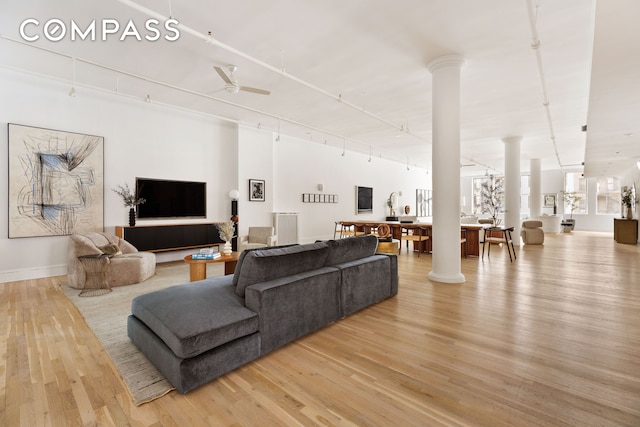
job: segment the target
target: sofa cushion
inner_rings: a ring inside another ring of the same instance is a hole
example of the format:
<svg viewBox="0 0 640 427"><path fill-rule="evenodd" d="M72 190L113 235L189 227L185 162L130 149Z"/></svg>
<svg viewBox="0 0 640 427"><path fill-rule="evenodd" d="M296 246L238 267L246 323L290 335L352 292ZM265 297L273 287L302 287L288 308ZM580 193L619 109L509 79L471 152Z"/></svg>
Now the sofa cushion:
<svg viewBox="0 0 640 427"><path fill-rule="evenodd" d="M329 248L329 253L325 265L330 266L344 263L367 257L375 254L378 242L377 237L370 235L365 236L351 237L335 240L331 240L326 242Z"/></svg>
<svg viewBox="0 0 640 427"><path fill-rule="evenodd" d="M324 267L328 252L327 244L323 242L310 244L275 248L258 249L246 252L240 265L236 265L237 277L236 294L242 297L245 296L246 287L256 283L268 281Z"/></svg>
<svg viewBox="0 0 640 427"><path fill-rule="evenodd" d="M258 331L258 315L244 306L244 300L235 294L231 276L222 276L182 285L175 286L136 297L132 302L132 314L141 321L150 329L180 358L189 358L236 339Z"/></svg>
<svg viewBox="0 0 640 427"><path fill-rule="evenodd" d="M258 247L256 248L246 249L241 252L238 259L234 273L233 278L233 286L237 286L238 279L240 274L241 267L243 263L245 257L248 252L258 250L265 250L265 247ZM299 245L296 243L292 244L282 245L277 246L269 247L269 249L276 249L289 247Z"/></svg>
<svg viewBox="0 0 640 427"><path fill-rule="evenodd" d="M112 256L114 255L118 255L122 254L122 252L117 244L116 244L111 243L106 245L98 247L104 254Z"/></svg>

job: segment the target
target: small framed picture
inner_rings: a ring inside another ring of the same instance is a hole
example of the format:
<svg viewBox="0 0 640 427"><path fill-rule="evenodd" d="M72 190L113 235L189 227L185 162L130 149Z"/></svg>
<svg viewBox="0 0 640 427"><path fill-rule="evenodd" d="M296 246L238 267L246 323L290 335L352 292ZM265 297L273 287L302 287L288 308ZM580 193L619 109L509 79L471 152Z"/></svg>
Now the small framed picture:
<svg viewBox="0 0 640 427"><path fill-rule="evenodd" d="M553 208L555 205L556 207L556 194L545 194L544 197L544 207L547 208Z"/></svg>
<svg viewBox="0 0 640 427"><path fill-rule="evenodd" d="M303 203L309 203L309 193L303 193L302 198Z"/></svg>
<svg viewBox="0 0 640 427"><path fill-rule="evenodd" d="M265 202L265 180L249 179L249 201L258 201Z"/></svg>

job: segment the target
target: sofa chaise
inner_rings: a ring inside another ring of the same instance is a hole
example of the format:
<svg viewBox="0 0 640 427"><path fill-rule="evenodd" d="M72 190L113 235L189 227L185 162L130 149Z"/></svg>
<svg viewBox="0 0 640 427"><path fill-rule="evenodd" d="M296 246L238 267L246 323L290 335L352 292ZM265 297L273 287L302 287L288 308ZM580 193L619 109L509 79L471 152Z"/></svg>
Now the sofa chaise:
<svg viewBox="0 0 640 427"><path fill-rule="evenodd" d="M302 245L249 250L241 252L234 275L216 277L171 287L136 297L132 302L132 312L128 319L128 335L133 342L181 394L185 393L296 339L368 306L397 294L398 288L397 256L393 254L376 254L377 240L374 236L361 236Z"/></svg>

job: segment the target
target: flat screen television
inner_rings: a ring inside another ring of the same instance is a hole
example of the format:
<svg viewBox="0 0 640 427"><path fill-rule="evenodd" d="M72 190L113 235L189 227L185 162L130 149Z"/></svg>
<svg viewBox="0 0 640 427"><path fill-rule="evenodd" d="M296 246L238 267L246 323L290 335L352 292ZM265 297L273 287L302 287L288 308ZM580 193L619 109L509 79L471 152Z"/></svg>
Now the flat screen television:
<svg viewBox="0 0 640 427"><path fill-rule="evenodd" d="M138 205L136 209L138 218L143 219L172 218L206 218L206 182L181 181L143 178L137 177L136 182L136 198L145 198L145 203Z"/></svg>
<svg viewBox="0 0 640 427"><path fill-rule="evenodd" d="M356 189L357 211L358 214L365 213L373 213L373 188L369 187L357 186Z"/></svg>

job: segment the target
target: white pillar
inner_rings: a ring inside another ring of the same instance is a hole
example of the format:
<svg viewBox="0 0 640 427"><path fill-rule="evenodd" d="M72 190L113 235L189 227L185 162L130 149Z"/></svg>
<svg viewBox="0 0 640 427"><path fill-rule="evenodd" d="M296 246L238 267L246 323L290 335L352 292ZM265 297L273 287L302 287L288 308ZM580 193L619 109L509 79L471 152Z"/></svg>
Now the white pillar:
<svg viewBox="0 0 640 427"><path fill-rule="evenodd" d="M540 159L530 159L530 166L529 189L529 196L530 218L535 219L541 216L542 211L541 207L542 205L541 182L541 163Z"/></svg>
<svg viewBox="0 0 640 427"><path fill-rule="evenodd" d="M432 238L432 270L428 275L430 280L447 283L462 283L466 279L461 272L460 217L459 213L460 203L460 70L465 61L461 57L453 55L438 58L430 62L427 66L433 77L432 118L433 215Z"/></svg>
<svg viewBox="0 0 640 427"><path fill-rule="evenodd" d="M504 227L514 227L513 236L513 242L515 246L520 246L520 231L521 227L520 212L520 198L521 194L520 175L520 149L522 137L517 136L502 138L505 145L505 178L504 182L505 192L505 216Z"/></svg>

